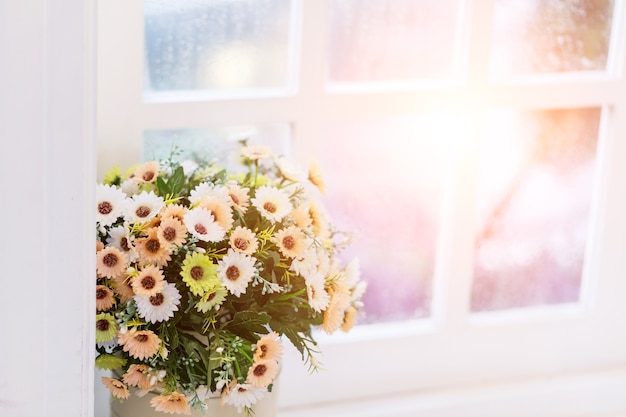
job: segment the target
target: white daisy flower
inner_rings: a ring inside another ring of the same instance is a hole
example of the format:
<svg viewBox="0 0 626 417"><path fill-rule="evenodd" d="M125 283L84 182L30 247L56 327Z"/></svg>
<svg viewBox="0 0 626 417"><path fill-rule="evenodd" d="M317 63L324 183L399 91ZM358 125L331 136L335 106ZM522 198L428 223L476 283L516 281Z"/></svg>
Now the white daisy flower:
<svg viewBox="0 0 626 417"><path fill-rule="evenodd" d="M118 218L124 214L127 203L128 204L126 196L123 191L114 186L102 184L98 184L96 191L96 221L102 226L109 226L116 222Z"/></svg>
<svg viewBox="0 0 626 417"><path fill-rule="evenodd" d="M181 164L184 174L189 177L190 176L199 168L199 165L194 161L190 160L186 160L181 163Z"/></svg>
<svg viewBox="0 0 626 417"><path fill-rule="evenodd" d="M257 209L261 215L271 221L272 223L281 221L283 217L289 214L294 209L289 199L289 196L282 191L274 187L268 186L263 186L257 189L255 197L251 199L252 203Z"/></svg>
<svg viewBox="0 0 626 417"><path fill-rule="evenodd" d="M130 223L144 223L153 218L162 210L165 205L163 198L156 195L152 190L149 194L145 191L137 195L133 196L126 210L125 219Z"/></svg>
<svg viewBox="0 0 626 417"><path fill-rule="evenodd" d="M199 184L191 191L189 196L189 200L192 205L196 205L206 199L217 199L230 207L232 203L231 199L228 193L228 188L224 186L220 185L216 185L209 183L204 182Z"/></svg>
<svg viewBox="0 0 626 417"><path fill-rule="evenodd" d="M236 252L232 249L229 249L227 255L220 260L217 267L218 275L222 282L229 292L238 297L246 291L248 284L253 278L256 272L255 264L256 260L254 257L248 256L242 253Z"/></svg>
<svg viewBox="0 0 626 417"><path fill-rule="evenodd" d="M293 271L297 274L305 278L315 273L319 261L316 252L314 248L306 249L301 257L292 261L290 268Z"/></svg>
<svg viewBox="0 0 626 417"><path fill-rule="evenodd" d="M137 306L139 316L151 323L166 321L173 317L175 311L178 311L178 306L180 303L181 296L179 292L176 288L175 284L171 283L166 283L164 287L160 292L153 296L143 296L137 295L133 297Z"/></svg>
<svg viewBox="0 0 626 417"><path fill-rule="evenodd" d="M241 413L245 407L250 407L255 404L259 400L263 398L267 392L267 388L263 387L256 388L249 384L236 384L228 393L224 398L224 402L237 407L238 412Z"/></svg>
<svg viewBox="0 0 626 417"><path fill-rule="evenodd" d="M360 276L360 268L359 259L355 258L348 264L344 270L341 278L344 283L350 288L355 286L359 280Z"/></svg>
<svg viewBox="0 0 626 417"><path fill-rule="evenodd" d="M134 238L130 233L129 229L125 226L120 225L109 229L109 236L106 241L108 246L113 246L119 249L128 255L129 260L131 263L137 261L139 256L133 244Z"/></svg>
<svg viewBox="0 0 626 417"><path fill-rule="evenodd" d="M210 242L221 242L225 237L226 233L224 230L216 221L210 210L202 208L196 208L188 211L184 216L184 223L190 233L201 241Z"/></svg>
<svg viewBox="0 0 626 417"><path fill-rule="evenodd" d="M326 309L330 302L330 296L325 289L325 285L324 276L318 272L311 275L305 279L307 289L307 293L310 306L317 312L321 312Z"/></svg>
<svg viewBox="0 0 626 417"><path fill-rule="evenodd" d="M129 178L121 183L120 185L120 189L126 194L126 196L130 197L138 193L139 189L139 180L138 182L136 178Z"/></svg>

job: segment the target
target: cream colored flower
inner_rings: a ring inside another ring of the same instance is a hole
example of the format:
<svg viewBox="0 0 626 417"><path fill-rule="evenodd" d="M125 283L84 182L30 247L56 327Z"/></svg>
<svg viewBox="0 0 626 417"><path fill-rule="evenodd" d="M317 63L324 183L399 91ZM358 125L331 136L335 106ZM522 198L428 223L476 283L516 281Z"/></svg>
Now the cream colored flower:
<svg viewBox="0 0 626 417"><path fill-rule="evenodd" d="M130 394L127 386L122 382L116 379L108 377L101 377L101 381L114 397L121 399L125 399L129 398Z"/></svg>
<svg viewBox="0 0 626 417"><path fill-rule="evenodd" d="M241 155L251 160L256 161L262 159L268 158L273 155L271 149L265 146L255 145L248 145L250 146L245 146L241 148Z"/></svg>
<svg viewBox="0 0 626 417"><path fill-rule="evenodd" d="M96 285L96 311L106 311L110 309L115 304L115 300L113 291L109 288L103 285Z"/></svg>
<svg viewBox="0 0 626 417"><path fill-rule="evenodd" d="M279 368L278 362L271 360L264 360L266 361L255 362L249 369L247 376L246 382L255 387L266 387L272 383L278 374Z"/></svg>
<svg viewBox="0 0 626 417"><path fill-rule="evenodd" d="M228 242L233 250L243 253L247 255L252 255L258 248L258 241L254 232L247 228L237 226L233 231Z"/></svg>
<svg viewBox="0 0 626 417"><path fill-rule="evenodd" d="M174 414L191 415L192 411L184 394L173 392L172 393L155 396L150 401L151 406L157 411L165 413Z"/></svg>
<svg viewBox="0 0 626 417"><path fill-rule="evenodd" d="M154 161L150 161L142 164L137 168L133 176L139 181L145 183L154 183L159 173L160 166L158 162Z"/></svg>
<svg viewBox="0 0 626 417"><path fill-rule="evenodd" d="M183 223L174 217L166 217L161 220L158 230L157 235L161 240L170 244L170 247L182 245L186 241L187 235L187 230Z"/></svg>
<svg viewBox="0 0 626 417"><path fill-rule="evenodd" d="M142 265L155 264L153 265L164 266L171 260L171 247L169 243L158 237L158 228L152 227L144 232L148 235L145 237L135 239L135 244L139 257L138 262Z"/></svg>
<svg viewBox="0 0 626 417"><path fill-rule="evenodd" d="M149 330L136 330L132 330L118 333L118 343L122 346L124 351L134 358L141 360L151 357L156 354L161 343L160 338L153 332Z"/></svg>
<svg viewBox="0 0 626 417"><path fill-rule="evenodd" d="M209 210L213 216L215 221L217 222L224 231L229 231L232 227L234 221L230 204L230 197L226 197L228 198L228 203L222 199L218 198L206 198L202 200L198 203L198 207L200 207Z"/></svg>
<svg viewBox="0 0 626 417"><path fill-rule="evenodd" d="M249 205L249 194L248 196L249 188L243 188L237 184L228 184L228 194L231 200L232 206L241 213L245 214Z"/></svg>
<svg viewBox="0 0 626 417"><path fill-rule="evenodd" d="M163 273L160 268L152 265L148 265L141 270L138 276L137 276L132 280L131 285L135 294L138 295L148 297L155 295L161 291L165 284L165 278Z"/></svg>
<svg viewBox="0 0 626 417"><path fill-rule="evenodd" d="M283 217L287 215L292 211L293 207L289 199L289 196L282 191L274 187L268 186L262 186L256 190L255 197L251 199L253 206L258 210L261 215L272 222L272 223L281 221Z"/></svg>
<svg viewBox="0 0 626 417"><path fill-rule="evenodd" d="M297 258L303 255L306 248L306 237L298 227L293 225L277 232L271 240L273 242L277 245L280 252L285 256L289 258Z"/></svg>
<svg viewBox="0 0 626 417"><path fill-rule="evenodd" d="M322 193L326 193L326 187L324 179L322 174L321 169L317 161L311 161L308 176L309 181L317 187Z"/></svg>
<svg viewBox="0 0 626 417"><path fill-rule="evenodd" d="M123 274L129 264L128 257L117 248L113 247L107 247L96 253L96 271L99 276L111 279Z"/></svg>
<svg viewBox="0 0 626 417"><path fill-rule="evenodd" d="M274 362L281 359L283 352L283 347L278 332L271 332L260 337L259 341L257 341L253 359L256 362L273 360Z"/></svg>

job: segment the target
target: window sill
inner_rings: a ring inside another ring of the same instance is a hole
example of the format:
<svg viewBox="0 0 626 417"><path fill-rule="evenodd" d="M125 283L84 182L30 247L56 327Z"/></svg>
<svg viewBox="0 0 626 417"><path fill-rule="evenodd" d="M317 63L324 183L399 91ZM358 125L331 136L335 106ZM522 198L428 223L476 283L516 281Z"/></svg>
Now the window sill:
<svg viewBox="0 0 626 417"><path fill-rule="evenodd" d="M595 416L626 417L626 367L599 372L564 375L531 380L466 387L455 389L426 391L414 394L373 399L365 399L342 403L331 403L318 406L281 408L278 417L316 417L322 415L326 417L413 417L417 415L421 417L536 417L572 417Z"/></svg>

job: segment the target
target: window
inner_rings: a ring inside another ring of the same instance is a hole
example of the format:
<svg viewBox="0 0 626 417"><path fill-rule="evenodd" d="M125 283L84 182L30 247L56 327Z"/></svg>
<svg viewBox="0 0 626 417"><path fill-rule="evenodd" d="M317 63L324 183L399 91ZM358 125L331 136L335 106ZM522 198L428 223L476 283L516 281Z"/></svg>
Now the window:
<svg viewBox="0 0 626 417"><path fill-rule="evenodd" d="M261 141L272 141L305 165L311 157L320 161L327 175L329 201L341 225L357 230L362 272L370 282L365 323L346 335L319 336L326 371L309 377L294 353L282 371L281 406L291 415L309 415L307 406L338 413L355 410L357 399L370 398L369 413L382 403L390 415L427 414L441 409L455 416L454 400L481 415L496 415L489 405L514 397L530 411L526 395L552 402L538 413L547 416L596 404L587 379L565 381L561 397L539 382L516 390L514 382L569 375L578 376L626 366L626 336L619 319L626 316L623 248L626 241L623 194L626 123L625 33L626 7L623 0L490 0L433 2L424 0L319 0L207 1L179 2L175 8L166 1L125 2L113 0L99 3L99 163L101 171L114 162L128 166L175 137L190 146L207 141L216 152L233 138L251 134ZM506 384L512 391L489 390L489 396L463 397L478 384ZM626 409L626 403L609 398L589 414ZM454 401L412 402L438 391ZM612 394L610 377L603 378L603 398ZM384 399L391 395L399 397L392 412Z"/></svg>

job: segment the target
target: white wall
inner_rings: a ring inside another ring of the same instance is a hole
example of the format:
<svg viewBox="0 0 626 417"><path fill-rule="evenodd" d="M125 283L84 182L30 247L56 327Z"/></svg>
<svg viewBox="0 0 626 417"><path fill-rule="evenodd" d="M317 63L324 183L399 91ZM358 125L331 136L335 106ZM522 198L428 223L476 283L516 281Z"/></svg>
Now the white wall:
<svg viewBox="0 0 626 417"><path fill-rule="evenodd" d="M91 345L91 327L82 325L88 322L94 311L94 298L85 296L94 292L93 268L95 253L93 248L92 185L95 180L93 32L93 2L88 0L0 0L0 219L0 260L2 264L0 272L0 415L7 417L61 416L66 417L90 416L93 412L93 357L84 346Z"/></svg>

